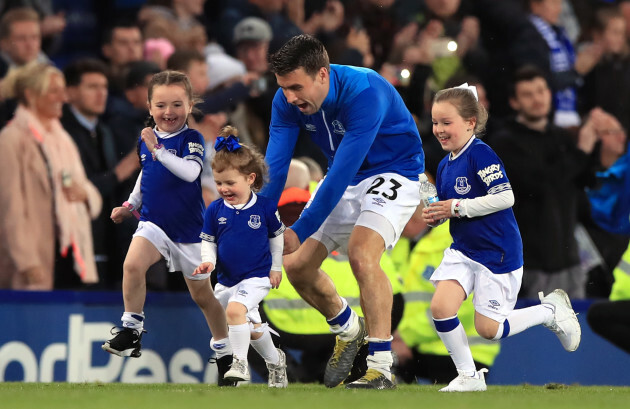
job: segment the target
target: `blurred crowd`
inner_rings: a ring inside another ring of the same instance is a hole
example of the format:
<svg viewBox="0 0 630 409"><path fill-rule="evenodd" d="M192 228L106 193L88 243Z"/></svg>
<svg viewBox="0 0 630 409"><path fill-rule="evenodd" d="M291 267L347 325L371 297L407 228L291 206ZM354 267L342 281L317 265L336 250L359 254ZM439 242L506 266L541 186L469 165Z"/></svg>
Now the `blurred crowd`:
<svg viewBox="0 0 630 409"><path fill-rule="evenodd" d="M241 139L265 151L273 97L278 89L266 58L295 34L310 33L325 43L332 63L362 66L376 70L397 88L415 118L423 140L428 174L433 176L443 153L431 132L430 104L435 91L466 82L475 86L491 117L484 138L504 160L516 197L515 212L524 242L525 272L521 296L535 297L537 291L563 287L575 298L609 297L614 271L630 240L630 175L626 134L630 123L630 1L562 0L107 0L0 0L0 149L2 153L0 187L0 288L29 289L120 289L125 252L137 221L114 225L109 218L111 209L125 201L135 184L140 168L136 150L139 133L147 118L147 84L153 74L169 68L187 73L200 100L189 125L202 133L211 147L221 127L229 123L238 127ZM151 290L182 290L184 285L158 265L148 277ZM294 154L325 170L328 165L310 140L302 136ZM218 197L208 165L202 177L206 204ZM412 240L413 245L429 232L425 226Z"/></svg>

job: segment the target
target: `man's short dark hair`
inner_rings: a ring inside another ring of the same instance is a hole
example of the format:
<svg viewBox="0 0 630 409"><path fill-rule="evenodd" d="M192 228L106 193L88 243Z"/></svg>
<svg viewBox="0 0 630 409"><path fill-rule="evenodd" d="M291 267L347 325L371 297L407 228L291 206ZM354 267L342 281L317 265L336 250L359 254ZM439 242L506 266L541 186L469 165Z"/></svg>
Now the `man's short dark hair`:
<svg viewBox="0 0 630 409"><path fill-rule="evenodd" d="M107 77L108 75L108 68L102 61L91 58L85 58L74 61L65 67L63 71L67 86L77 86L81 83L83 75L89 73L99 73Z"/></svg>
<svg viewBox="0 0 630 409"><path fill-rule="evenodd" d="M125 90L133 89L139 86L146 85L146 77L149 75L153 75L159 73L161 70L157 64L153 62L142 60L144 61L139 61L131 62L128 66L128 70L125 76L125 82L124 86Z"/></svg>
<svg viewBox="0 0 630 409"><path fill-rule="evenodd" d="M512 85L510 88L510 97L516 97L516 87L518 83L526 81L531 81L537 78L541 78L547 80L545 73L539 68L533 65L525 65L515 71L513 76Z"/></svg>
<svg viewBox="0 0 630 409"><path fill-rule="evenodd" d="M310 35L302 34L292 38L286 43L275 53L269 57L270 71L280 76L286 75L302 67L306 73L313 76L323 67L330 71L328 54L323 44L317 39Z"/></svg>
<svg viewBox="0 0 630 409"><path fill-rule="evenodd" d="M139 26L135 22L131 20L123 19L124 20L117 21L106 27L104 31L103 30L102 40L101 44L103 45L107 44L111 44L113 40L113 34L116 29L121 28L136 28L141 31Z"/></svg>
<svg viewBox="0 0 630 409"><path fill-rule="evenodd" d="M185 72L189 69L191 62L196 61L204 63L206 62L205 56L200 52L191 48L186 50L177 50L168 58L167 63L167 69Z"/></svg>

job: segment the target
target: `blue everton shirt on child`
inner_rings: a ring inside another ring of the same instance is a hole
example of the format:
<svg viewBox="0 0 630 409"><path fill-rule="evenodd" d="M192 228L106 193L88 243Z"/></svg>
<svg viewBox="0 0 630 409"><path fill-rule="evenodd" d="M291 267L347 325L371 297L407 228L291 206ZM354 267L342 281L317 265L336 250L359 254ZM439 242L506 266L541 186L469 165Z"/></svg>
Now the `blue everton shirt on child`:
<svg viewBox="0 0 630 409"><path fill-rule="evenodd" d="M227 287L231 287L248 278L269 276L272 262L269 244L269 239L278 236L284 232L285 227L279 218L276 209L275 203L263 196L259 196L252 192L252 196L247 204L240 209L225 203L224 199L219 199L211 203L205 213L201 239L217 244L217 257L216 266L218 282Z"/></svg>
<svg viewBox="0 0 630 409"><path fill-rule="evenodd" d="M464 218L450 218L450 230L453 240L452 248L461 252L471 259L485 266L495 274L512 272L523 266L522 243L519 230L511 207L482 217ZM500 192L511 188L503 163L495 153L482 141L473 137L463 149L461 154L453 160L449 154L438 165L439 184L437 188L440 200L474 198Z"/></svg>
<svg viewBox="0 0 630 409"><path fill-rule="evenodd" d="M201 192L201 181L200 177L189 183L184 181L169 170L159 161L152 159L152 155L144 143L140 143L140 154L142 165L141 191L142 195L141 221L149 221L159 226L172 241L180 243L198 243L200 227L203 223L204 202ZM202 167L205 151L204 137L197 131L185 126L182 130L165 138L158 137L158 143L163 145L165 149L181 158L196 160Z"/></svg>

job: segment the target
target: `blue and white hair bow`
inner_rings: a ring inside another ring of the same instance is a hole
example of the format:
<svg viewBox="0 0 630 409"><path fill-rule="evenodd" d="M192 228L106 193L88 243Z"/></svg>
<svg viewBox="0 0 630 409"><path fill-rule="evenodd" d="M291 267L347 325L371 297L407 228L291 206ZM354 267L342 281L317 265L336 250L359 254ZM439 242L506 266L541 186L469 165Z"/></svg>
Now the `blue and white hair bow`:
<svg viewBox="0 0 630 409"><path fill-rule="evenodd" d="M227 151L232 152L237 150L241 148L241 146L237 137L233 135L230 135L226 137L219 136L216 140L214 147L215 151L219 151L225 148Z"/></svg>
<svg viewBox="0 0 630 409"><path fill-rule="evenodd" d="M469 90L474 96L477 101L479 100L477 90L475 86L469 86L467 82L465 83L460 85L453 88L458 88L465 89Z"/></svg>

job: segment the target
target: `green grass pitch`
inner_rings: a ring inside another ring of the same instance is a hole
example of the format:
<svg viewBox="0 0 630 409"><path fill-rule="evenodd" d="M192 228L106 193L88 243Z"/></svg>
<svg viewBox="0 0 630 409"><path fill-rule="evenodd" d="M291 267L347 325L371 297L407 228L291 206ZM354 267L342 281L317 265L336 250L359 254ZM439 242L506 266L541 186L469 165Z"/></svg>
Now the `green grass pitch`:
<svg viewBox="0 0 630 409"><path fill-rule="evenodd" d="M264 384L243 385L237 388L219 388L213 385L189 384L115 384L87 383L81 384L59 383L0 383L0 409L77 409L161 409L169 408L196 409L236 409L240 408L263 409L366 409L370 408L467 409L533 409L544 408L557 409L602 408L609 409L630 407L630 387L562 385L533 386L529 385L511 386L489 386L487 392L465 393L438 393L439 386L427 385L399 385L397 390L378 391L346 390L341 387L330 389L314 384L292 384L285 390L268 389Z"/></svg>

